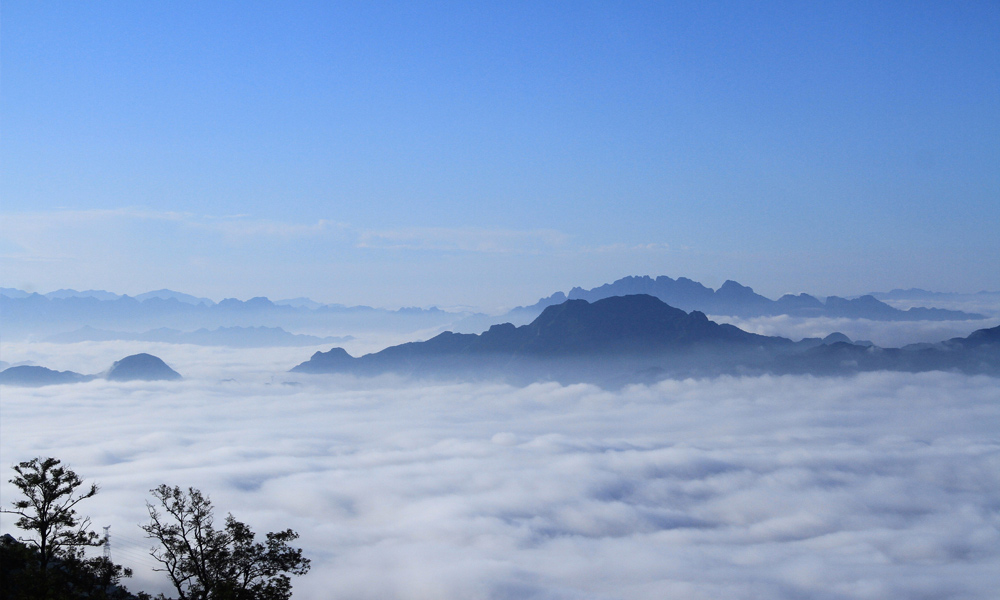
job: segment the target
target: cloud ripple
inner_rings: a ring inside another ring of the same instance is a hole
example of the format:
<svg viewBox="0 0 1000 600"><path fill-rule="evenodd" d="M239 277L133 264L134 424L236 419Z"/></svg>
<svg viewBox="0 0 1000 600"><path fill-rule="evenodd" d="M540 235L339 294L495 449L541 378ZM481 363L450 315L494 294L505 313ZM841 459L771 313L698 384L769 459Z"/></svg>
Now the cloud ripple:
<svg viewBox="0 0 1000 600"><path fill-rule="evenodd" d="M263 531L293 527L314 563L313 572L295 582L295 598L552 598L830 598L991 598L1000 564L1000 389L996 379L941 373L878 373L849 378L769 377L674 381L610 392L590 386L470 384L404 385L391 379L303 378L294 386L255 374L248 359L240 372L170 385L104 383L3 390L1 451L5 465L41 454L61 457L103 490L85 509L98 525L112 524L117 559L138 568L132 587L156 592L163 579L147 570L140 530L148 489L160 483L200 487L218 506ZM4 503L14 496L5 482Z"/></svg>

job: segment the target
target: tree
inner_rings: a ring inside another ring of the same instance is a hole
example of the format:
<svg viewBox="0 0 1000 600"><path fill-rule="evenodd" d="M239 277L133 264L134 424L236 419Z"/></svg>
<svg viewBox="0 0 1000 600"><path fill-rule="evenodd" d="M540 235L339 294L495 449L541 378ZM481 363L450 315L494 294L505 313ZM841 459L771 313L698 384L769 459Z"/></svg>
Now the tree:
<svg viewBox="0 0 1000 600"><path fill-rule="evenodd" d="M142 527L147 536L159 542L160 548L151 551L152 557L164 566L159 570L167 574L182 600L286 600L291 597L291 583L287 574L303 575L309 570L309 559L303 558L301 550L288 545L299 536L290 529L276 533L266 533L266 543L256 542L254 532L245 524L238 521L230 514L221 530L215 527L211 501L198 490L190 487L186 494L180 488L162 485L150 491L159 505L147 503L151 522Z"/></svg>
<svg viewBox="0 0 1000 600"><path fill-rule="evenodd" d="M97 494L98 486L94 484L77 492L83 483L74 471L63 466L57 458L38 458L13 466L18 476L10 480L24 495L25 499L14 501L12 510L1 511L19 516L16 526L30 533L31 537L18 541L6 534L0 542L0 599L86 599L91 600L136 598L119 585L121 578L131 576L131 571L113 563L105 557L86 558L84 548L102 545L96 533L89 531L90 520L76 515L76 504Z"/></svg>
<svg viewBox="0 0 1000 600"><path fill-rule="evenodd" d="M83 483L74 471L61 466L61 461L55 458L39 458L17 464L13 468L18 476L10 480L27 498L13 502L14 510L2 511L19 515L16 526L32 533L38 538L26 540L38 549L41 571L46 571L53 558L67 554L75 554L75 550L88 546L98 546L102 543L95 532L89 531L90 518L78 518L75 510L76 504L97 494L98 486L94 483L84 492L77 494L77 490Z"/></svg>

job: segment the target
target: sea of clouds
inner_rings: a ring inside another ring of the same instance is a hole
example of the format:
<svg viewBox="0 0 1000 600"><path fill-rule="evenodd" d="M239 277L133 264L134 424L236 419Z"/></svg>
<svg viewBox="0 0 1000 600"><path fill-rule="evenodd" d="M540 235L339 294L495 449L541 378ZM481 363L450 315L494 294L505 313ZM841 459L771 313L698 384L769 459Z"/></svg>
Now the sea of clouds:
<svg viewBox="0 0 1000 600"><path fill-rule="evenodd" d="M455 383L290 375L283 372L310 355L311 349L240 350L187 346L92 343L4 345L4 359L84 372L103 371L113 360L141 349L159 355L187 378L173 383L117 383L98 381L73 385L0 389L0 461L2 468L36 456L57 456L102 490L79 507L98 528L111 525L113 559L137 570L129 588L169 592L164 574L155 572L139 524L147 521L148 490L162 483L196 487L209 494L221 518L229 511L260 533L293 528L314 567L292 582L297 599L794 599L994 598L1000 566L1000 380L949 373L876 373L840 378L789 376L670 381L609 391L591 385ZM6 471L0 490L5 507L17 497ZM1 515L0 531L15 532L11 515Z"/></svg>

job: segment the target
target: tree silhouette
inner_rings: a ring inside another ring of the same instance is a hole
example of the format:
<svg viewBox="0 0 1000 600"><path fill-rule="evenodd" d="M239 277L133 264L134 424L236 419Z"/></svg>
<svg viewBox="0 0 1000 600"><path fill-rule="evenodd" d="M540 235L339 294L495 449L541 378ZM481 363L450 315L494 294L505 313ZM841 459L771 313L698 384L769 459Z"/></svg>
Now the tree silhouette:
<svg viewBox="0 0 1000 600"><path fill-rule="evenodd" d="M75 472L62 466L58 458L39 458L17 464L13 468L18 476L10 480L24 495L25 499L13 502L14 510L3 510L3 512L19 515L16 526L37 536L24 541L35 546L39 552L40 567L44 573L55 556L87 546L98 546L102 543L95 532L89 531L90 519L77 517L75 508L78 503L97 494L98 486L94 483L84 492L77 494L77 490L83 483Z"/></svg>
<svg viewBox="0 0 1000 600"><path fill-rule="evenodd" d="M25 496L3 512L18 515L15 525L31 535L19 541L6 534L0 542L0 599L85 599L92 600L136 598L118 585L122 577L129 577L131 572L103 557L87 558L83 552L86 547L99 546L103 543L94 532L89 531L90 519L77 516L76 507L81 501L95 496L99 488L95 483L78 491L84 484L75 472L63 466L59 459L39 457L13 466L18 476L10 480Z"/></svg>
<svg viewBox="0 0 1000 600"><path fill-rule="evenodd" d="M238 521L230 514L222 528L215 528L211 501L198 490L190 487L186 494L180 488L162 485L150 491L159 505L147 503L151 522L142 527L149 537L159 542L160 548L151 551L152 557L164 566L158 570L165 572L178 592L180 600L288 600L291 596L290 574L303 575L309 570L309 559L303 558L301 549L292 548L289 543L299 536L290 529L282 532L266 534L266 543L256 542L254 532L245 524Z"/></svg>

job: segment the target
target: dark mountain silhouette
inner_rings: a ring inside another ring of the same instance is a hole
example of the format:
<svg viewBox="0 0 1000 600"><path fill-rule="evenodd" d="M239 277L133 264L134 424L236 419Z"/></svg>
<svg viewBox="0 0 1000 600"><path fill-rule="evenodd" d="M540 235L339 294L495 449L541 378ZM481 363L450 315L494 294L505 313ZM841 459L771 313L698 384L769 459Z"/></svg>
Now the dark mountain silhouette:
<svg viewBox="0 0 1000 600"><path fill-rule="evenodd" d="M986 318L980 314L934 308L915 307L904 311L892 307L869 295L851 299L832 296L823 301L808 294L786 295L774 301L756 293L753 289L729 279L717 291L685 277L674 279L667 277L631 276L588 290L575 286L567 295L558 292L529 307L520 307L510 312L514 315L535 312L568 299L582 299L591 302L613 296L647 294L658 298L670 305L687 311L696 310L709 314L748 317L786 315L804 317L840 317L892 321L943 320L973 320Z"/></svg>
<svg viewBox="0 0 1000 600"><path fill-rule="evenodd" d="M570 300L547 308L531 323L517 328L510 323L495 325L480 335L445 332L427 341L403 344L356 358L341 348L315 353L309 360L294 367L292 372L373 375L390 372L414 376L499 377L524 382L545 379L607 383L625 383L674 376L706 376L724 373L803 373L842 374L871 370L924 370L953 369L973 373L1000 374L1000 327L975 332L967 338L957 338L931 348L909 349L881 349L868 343L855 344L842 334L832 334L823 340L792 340L749 333L733 326L712 322L701 311L684 312L648 295L613 296L590 303L584 300Z"/></svg>
<svg viewBox="0 0 1000 600"><path fill-rule="evenodd" d="M636 357L678 349L688 349L723 342L733 346L749 347L764 344L792 344L788 339L767 337L745 332L731 325L721 325L708 320L704 314L696 311L688 314L646 294L609 298L593 303L573 299L547 308L530 324L518 328L508 323L494 326L480 335L445 332L425 342L408 343L355 359L338 347L326 353L317 352L311 360L294 368L295 372L326 372L345 365L354 365L363 371L395 370L401 366L414 366L439 360L461 362L477 357L504 358L555 359L585 355L621 358Z"/></svg>
<svg viewBox="0 0 1000 600"><path fill-rule="evenodd" d="M144 381L177 380L182 379L181 375L169 367L158 357L144 353L129 356L117 361L103 374L95 375L85 375L70 371L58 371L39 366L21 365L7 368L0 372L0 384L6 385L28 387L85 382L100 378L116 381Z"/></svg>
<svg viewBox="0 0 1000 600"><path fill-rule="evenodd" d="M114 363L105 374L106 379L114 381L131 381L140 380L144 381L173 380L181 379L181 375L169 367L161 358L145 353L128 356Z"/></svg>

